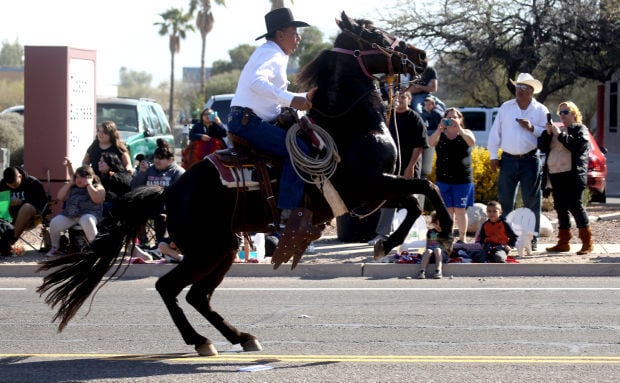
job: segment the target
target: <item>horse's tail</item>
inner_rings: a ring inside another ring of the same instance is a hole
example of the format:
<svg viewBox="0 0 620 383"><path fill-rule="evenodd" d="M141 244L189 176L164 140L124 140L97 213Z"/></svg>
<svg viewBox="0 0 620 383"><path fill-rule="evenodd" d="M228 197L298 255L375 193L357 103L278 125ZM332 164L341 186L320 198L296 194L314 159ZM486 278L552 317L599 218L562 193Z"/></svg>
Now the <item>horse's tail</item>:
<svg viewBox="0 0 620 383"><path fill-rule="evenodd" d="M36 289L42 295L46 293L45 302L53 308L59 307L52 321L60 320L58 331L62 331L89 296L100 288L111 278L115 277L121 268L122 260L128 257L127 253L133 249L133 240L149 218L158 213L163 202L163 187L143 187L127 193L117 204L110 217L106 218L99 227L100 231L88 249L81 252L40 262L39 272L55 269L44 277L43 284ZM105 274L115 266L112 275L103 282ZM126 250L121 252L124 245Z"/></svg>

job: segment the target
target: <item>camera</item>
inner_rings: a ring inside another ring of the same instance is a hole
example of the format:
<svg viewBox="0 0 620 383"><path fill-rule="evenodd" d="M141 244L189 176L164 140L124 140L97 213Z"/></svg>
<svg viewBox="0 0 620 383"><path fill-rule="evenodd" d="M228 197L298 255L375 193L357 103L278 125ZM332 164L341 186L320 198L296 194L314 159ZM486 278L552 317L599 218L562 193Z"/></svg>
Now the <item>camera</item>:
<svg viewBox="0 0 620 383"><path fill-rule="evenodd" d="M451 126L452 124L452 119L448 118L447 117L444 121L445 126Z"/></svg>
<svg viewBox="0 0 620 383"><path fill-rule="evenodd" d="M213 111L209 113L208 118L209 116L209 121L215 121L215 120L218 115L217 111Z"/></svg>

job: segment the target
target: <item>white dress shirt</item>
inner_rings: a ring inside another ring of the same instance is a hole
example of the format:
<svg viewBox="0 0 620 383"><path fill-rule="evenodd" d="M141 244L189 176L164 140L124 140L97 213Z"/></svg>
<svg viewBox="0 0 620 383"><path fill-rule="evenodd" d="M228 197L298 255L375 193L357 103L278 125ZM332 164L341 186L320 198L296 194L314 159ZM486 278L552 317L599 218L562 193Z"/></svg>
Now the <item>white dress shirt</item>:
<svg viewBox="0 0 620 383"><path fill-rule="evenodd" d="M522 110L514 98L502 104L494 121L489 134L487 147L490 153L491 160L498 158L498 150L501 148L504 152L515 155L522 155L537 149L537 139L546 128L548 108L534 99L533 99L526 109ZM516 119L528 119L534 128L533 133L520 126Z"/></svg>
<svg viewBox="0 0 620 383"><path fill-rule="evenodd" d="M234 97L231 102L231 106L247 107L252 109L257 116L266 121L272 121L279 115L282 106L289 107L295 95L302 95L287 91L288 84L287 71L289 57L274 41L267 41L255 50L241 73Z"/></svg>

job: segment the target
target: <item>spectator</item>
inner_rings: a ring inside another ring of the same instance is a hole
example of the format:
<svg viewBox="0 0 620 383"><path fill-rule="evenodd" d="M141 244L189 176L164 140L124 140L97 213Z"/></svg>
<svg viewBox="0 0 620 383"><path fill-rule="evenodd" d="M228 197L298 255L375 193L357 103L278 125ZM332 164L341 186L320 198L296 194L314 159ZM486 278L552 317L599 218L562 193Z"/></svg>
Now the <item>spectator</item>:
<svg viewBox="0 0 620 383"><path fill-rule="evenodd" d="M182 150L186 148L187 147L189 142L190 122L188 119L183 119L182 122L181 143L181 148Z"/></svg>
<svg viewBox="0 0 620 383"><path fill-rule="evenodd" d="M39 214L43 214L48 202L48 197L41 182L34 177L29 175L20 167L10 166L3 171L3 178L0 182L0 191L10 191L9 213L12 219L14 227L14 237L11 242L16 241L29 226L32 225L34 217Z"/></svg>
<svg viewBox="0 0 620 383"><path fill-rule="evenodd" d="M184 159L185 161L184 168L188 169L192 165L217 150L227 148L223 138L227 137L227 130L222 124L217 112L207 108L201 114L200 120L193 125L189 134L190 144L188 148L184 152Z"/></svg>
<svg viewBox="0 0 620 383"><path fill-rule="evenodd" d="M287 90L288 80L286 76L289 57L297 48L301 40L296 28L309 26L306 22L295 21L290 8L278 8L264 15L267 32L256 39L265 37L267 41L256 49L243 69L239 79L235 95L232 100L228 126L230 132L247 140L258 149L283 159L278 205L281 210L280 223L286 222L292 210L298 207L303 195L304 182L296 173L290 160L285 144L286 131L271 123L280 113L282 106L289 106L298 110L308 110L312 106L305 94L296 94ZM296 139L301 151L308 153L309 149L303 141Z"/></svg>
<svg viewBox="0 0 620 383"><path fill-rule="evenodd" d="M420 178L420 159L423 151L427 146L426 128L420 116L409 107L411 99L411 94L407 91L398 94L396 104L396 108L390 117L389 128L391 135L395 142L398 149L397 166L398 174L407 179ZM385 240L392 230L392 222L396 208L382 208L376 230L377 236L368 243L373 245L380 239Z"/></svg>
<svg viewBox="0 0 620 383"><path fill-rule="evenodd" d="M110 213L114 205L118 200L121 197L131 189L132 176L125 169L122 165L120 158L114 153L110 152L104 152L100 157L98 164L98 168L101 175L100 180L106 192L103 213L104 218Z"/></svg>
<svg viewBox="0 0 620 383"><path fill-rule="evenodd" d="M457 108L448 108L436 131L429 137L429 145L436 148L437 155L436 168L436 183L440 190L442 197L447 208L457 226L459 241L465 244L468 225L468 219L466 209L474 204L474 190L472 160L472 149L475 144L475 137L472 131L465 128L463 115Z"/></svg>
<svg viewBox="0 0 620 383"><path fill-rule="evenodd" d="M98 165L99 159L104 152L111 152L116 154L121 160L123 167L131 174L133 174L133 165L127 148L120 138L116 125L113 121L104 121L97 129L97 134L95 139L88 149L82 161L82 165L87 165L94 169L97 176L100 176ZM69 171L70 175L72 175L73 170L70 166Z"/></svg>
<svg viewBox="0 0 620 383"><path fill-rule="evenodd" d="M427 136L430 137L436 130L443 117L443 110L436 105L435 97L429 96L424 101L424 112L421 117L423 118L427 129ZM422 155L421 178L427 178L432 173L433 165L433 161L435 154L435 147L430 147L425 148Z"/></svg>
<svg viewBox="0 0 620 383"><path fill-rule="evenodd" d="M97 233L97 224L102 218L103 203L105 199L105 191L94 171L90 166L82 166L75 170L72 181L64 184L59 190L57 194L57 199L65 203L62 211L51 220L50 225L51 248L46 256L53 256L62 254L59 249L61 233L76 224L80 225L86 237L89 242L93 241ZM69 162L66 166L70 166Z"/></svg>
<svg viewBox="0 0 620 383"><path fill-rule="evenodd" d="M160 260L164 260L170 263L179 263L183 260L183 256L175 243L168 237L162 239L158 244L155 250L146 251L137 246L134 247L132 254L132 258L139 258L145 261L151 261L155 259ZM165 263L164 261L160 261L161 263Z"/></svg>
<svg viewBox="0 0 620 383"><path fill-rule="evenodd" d="M587 185L587 175L589 146L589 130L582 122L582 115L576 104L570 101L559 103L557 111L563 125L559 127L548 121L546 129L538 139L539 147L545 154L545 172L548 176L553 197L554 208L557 212L558 222L558 243L554 246L546 248L547 252L565 252L570 251L571 227L569 212L574 218L583 247L576 254L583 255L593 251L593 242L588 216L584 209L582 200L584 191ZM545 176L543 180L543 189L547 180Z"/></svg>
<svg viewBox="0 0 620 383"><path fill-rule="evenodd" d="M473 256L473 261L479 263L491 262L492 263L505 263L509 252L516 244L517 236L502 215L502 208L500 203L496 201L490 201L487 205L487 215L488 219L482 225L479 231L479 235L476 241L481 244L482 250Z"/></svg>
<svg viewBox="0 0 620 383"><path fill-rule="evenodd" d="M419 114L422 115L424 108L423 108L425 99L430 96L435 98L437 104L440 101L431 94L437 92L438 88L438 80L436 71L432 66L427 66L418 81L410 85L408 89L412 94L411 108ZM443 108L445 106L439 105Z"/></svg>
<svg viewBox="0 0 620 383"><path fill-rule="evenodd" d="M438 241L438 237L441 231L441 227L438 220L436 212L431 212L431 221L430 223L432 227L427 231L426 238L426 247L423 253L420 269L418 273L418 279L426 279L426 269L429 263L436 263L436 270L432 277L435 279L442 279L442 264L448 262L449 255L443 245Z"/></svg>
<svg viewBox="0 0 620 383"><path fill-rule="evenodd" d="M150 165L146 160L141 161L139 167L139 171L135 174L131 183L131 188L134 189L141 186L161 186L166 188L173 184L185 171L182 167L175 163L173 150L165 140L159 138L157 141L157 148L154 153L154 164ZM156 236L158 240L163 238L166 230L165 223L165 219L162 215L165 213L163 205L158 215L154 216Z"/></svg>
<svg viewBox="0 0 620 383"><path fill-rule="evenodd" d="M532 240L532 251L537 250L537 236L540 225L541 201L541 163L538 155L537 140L544 130L547 119L548 109L532 97L542 91L542 83L527 73L520 73L516 81L510 81L516 87L516 98L505 102L500 107L489 134L488 141L488 147L490 154L490 166L493 171L499 170L498 185L498 193L499 201L503 209L503 214L507 215L513 210L517 192L517 188L520 184L523 205L533 211L536 218L535 230L536 234ZM499 148L503 151L501 161L497 159Z"/></svg>

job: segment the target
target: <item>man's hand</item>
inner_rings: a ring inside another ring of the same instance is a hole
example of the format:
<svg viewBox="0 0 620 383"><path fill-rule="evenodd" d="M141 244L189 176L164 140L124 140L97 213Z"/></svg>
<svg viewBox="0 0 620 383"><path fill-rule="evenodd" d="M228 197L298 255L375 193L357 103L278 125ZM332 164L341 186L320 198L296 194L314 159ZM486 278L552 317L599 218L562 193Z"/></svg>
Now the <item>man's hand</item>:
<svg viewBox="0 0 620 383"><path fill-rule="evenodd" d="M516 120L520 126L530 132L534 132L534 128L530 121L526 119L516 119Z"/></svg>
<svg viewBox="0 0 620 383"><path fill-rule="evenodd" d="M492 159L491 158L490 163L491 170L495 172L495 171L499 170L499 160L497 159Z"/></svg>
<svg viewBox="0 0 620 383"><path fill-rule="evenodd" d="M295 109L305 111L303 110L308 110L312 108L312 104L307 98L299 96L295 96L291 102L290 107L294 108Z"/></svg>

